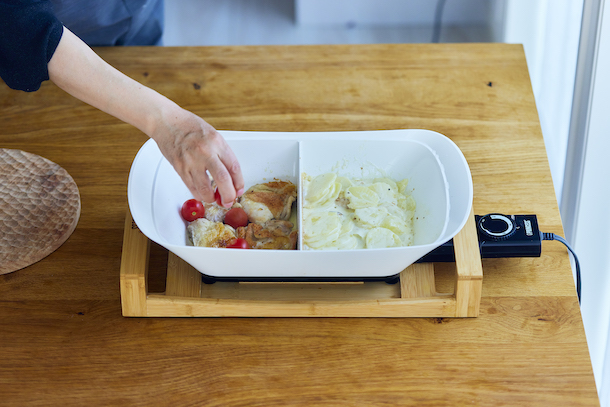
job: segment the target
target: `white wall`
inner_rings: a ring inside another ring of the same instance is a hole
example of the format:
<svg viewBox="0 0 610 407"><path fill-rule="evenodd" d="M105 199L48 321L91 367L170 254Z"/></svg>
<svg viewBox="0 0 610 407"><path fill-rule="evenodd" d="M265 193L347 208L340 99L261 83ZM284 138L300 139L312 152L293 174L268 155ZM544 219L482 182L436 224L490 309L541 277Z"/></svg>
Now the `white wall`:
<svg viewBox="0 0 610 407"><path fill-rule="evenodd" d="M561 194L570 121L578 47L582 14L583 0L506 0L505 11L504 43L523 43L539 115L555 189L558 201Z"/></svg>
<svg viewBox="0 0 610 407"><path fill-rule="evenodd" d="M582 305L581 309L600 398L602 406L610 406L610 346L608 342L610 325L610 232L610 147L610 122L609 118L610 98L610 15L610 7L607 1L601 12L601 26L598 39L597 60L593 70L593 81L584 169L581 191L580 205L577 211L574 248L580 259L582 271Z"/></svg>
<svg viewBox="0 0 610 407"><path fill-rule="evenodd" d="M428 25L433 23L437 1L421 0L295 0L295 14L297 23L305 25L324 25L357 23L355 24L412 25ZM446 2L443 17L444 24L466 24L485 25L489 24L493 6L496 1L484 0L450 0Z"/></svg>

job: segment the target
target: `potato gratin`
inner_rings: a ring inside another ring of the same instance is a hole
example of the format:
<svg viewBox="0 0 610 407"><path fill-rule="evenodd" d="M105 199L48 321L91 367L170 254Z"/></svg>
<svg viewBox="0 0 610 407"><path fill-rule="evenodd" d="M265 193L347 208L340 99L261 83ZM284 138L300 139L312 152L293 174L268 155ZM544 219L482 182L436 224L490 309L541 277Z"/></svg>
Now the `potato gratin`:
<svg viewBox="0 0 610 407"><path fill-rule="evenodd" d="M304 173L302 177L304 199L303 206L303 248L319 250L328 249L348 250L353 249L382 248L410 246L413 242L413 219L416 206L415 201L407 190L408 179L404 179L397 182L387 177L368 180L347 178L331 173L320 174L314 178Z"/></svg>

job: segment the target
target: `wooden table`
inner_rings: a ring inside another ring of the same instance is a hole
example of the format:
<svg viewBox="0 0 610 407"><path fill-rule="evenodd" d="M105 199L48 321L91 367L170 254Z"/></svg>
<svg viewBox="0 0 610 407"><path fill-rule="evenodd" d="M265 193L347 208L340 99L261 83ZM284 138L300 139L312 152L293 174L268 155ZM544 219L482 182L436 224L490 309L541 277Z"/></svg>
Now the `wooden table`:
<svg viewBox="0 0 610 407"><path fill-rule="evenodd" d="M36 265L0 277L0 405L117 405L305 406L352 405L508 405L598 405L598 400L567 251L559 242L544 242L541 258L483 260L483 295L479 318L451 319L405 318L126 318L121 315L119 276L128 172L133 158L146 137L135 129L72 98L47 81L37 93L25 94L0 85L0 146L39 154L63 166L79 184L83 211L76 231L62 247ZM177 48L116 48L96 50L112 65L210 121L218 130L313 131L425 128L445 134L459 145L471 166L474 183L474 213L537 214L543 232L563 233L522 46L505 44L407 45ZM167 253L154 247L151 262L151 290L163 291L163 278L154 279L156 264L162 264Z"/></svg>

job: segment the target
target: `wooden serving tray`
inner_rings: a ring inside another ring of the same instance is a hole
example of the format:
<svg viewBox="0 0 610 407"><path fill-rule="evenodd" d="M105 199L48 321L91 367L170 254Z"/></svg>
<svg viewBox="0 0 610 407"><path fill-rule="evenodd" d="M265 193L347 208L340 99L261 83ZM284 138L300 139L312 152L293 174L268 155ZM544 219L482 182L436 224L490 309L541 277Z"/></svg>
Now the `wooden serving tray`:
<svg viewBox="0 0 610 407"><path fill-rule="evenodd" d="M165 293L157 294L148 292L148 266L150 251L150 240L137 228L128 209L126 217L120 275L120 286L123 316L136 317L478 317L483 274L473 211L463 230L454 237L454 247L456 260L454 290L451 294L436 293L435 282L435 268L433 263L417 263L408 267L400 273L400 283L393 285L382 282L332 283L265 283L219 282L212 284L202 284L202 275L187 263L170 252L168 256L166 286Z"/></svg>

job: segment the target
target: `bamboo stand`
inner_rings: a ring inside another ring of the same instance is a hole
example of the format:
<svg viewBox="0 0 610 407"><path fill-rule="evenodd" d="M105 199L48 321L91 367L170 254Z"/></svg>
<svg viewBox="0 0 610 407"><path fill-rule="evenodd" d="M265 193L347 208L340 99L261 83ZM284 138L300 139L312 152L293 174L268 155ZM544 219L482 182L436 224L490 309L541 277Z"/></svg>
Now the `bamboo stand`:
<svg viewBox="0 0 610 407"><path fill-rule="evenodd" d="M162 294L148 293L148 268L150 241L136 226L128 209L126 217L120 275L120 284L123 315L133 317L476 317L479 313L483 274L473 212L463 230L454 237L456 264L455 287L453 294L438 294L435 288L434 263L417 263L408 267L400 273L400 283L392 285L381 282L337 283L255 283L219 282L209 285L203 283L199 272L170 252L167 267L166 293Z"/></svg>

